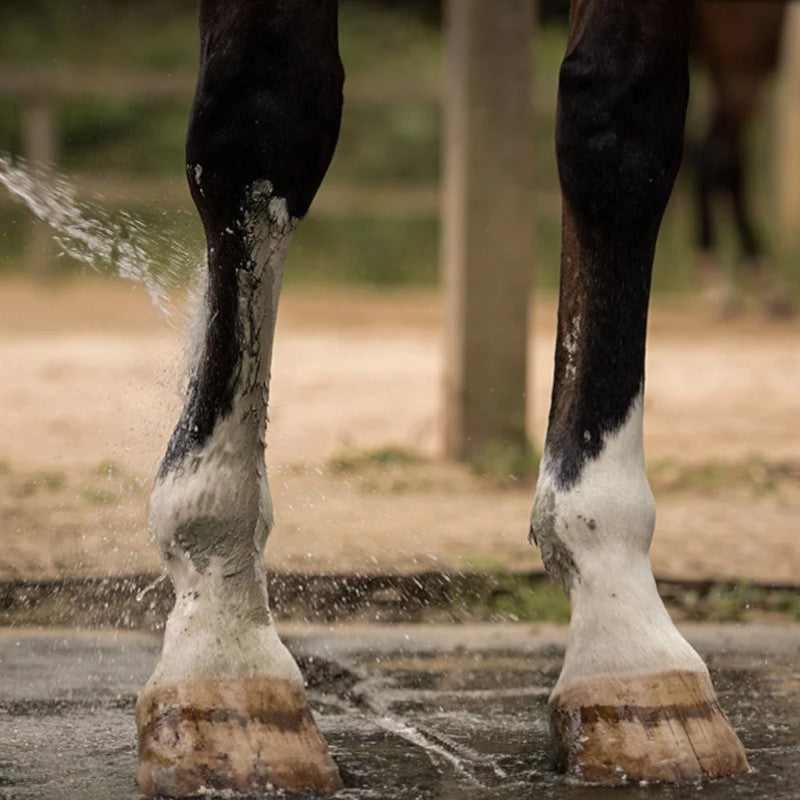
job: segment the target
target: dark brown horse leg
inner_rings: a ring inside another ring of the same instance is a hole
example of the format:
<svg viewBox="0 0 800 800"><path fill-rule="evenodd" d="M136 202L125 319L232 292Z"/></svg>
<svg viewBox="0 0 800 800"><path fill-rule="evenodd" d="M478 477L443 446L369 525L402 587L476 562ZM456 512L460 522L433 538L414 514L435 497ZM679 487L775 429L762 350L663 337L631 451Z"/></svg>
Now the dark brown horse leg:
<svg viewBox="0 0 800 800"><path fill-rule="evenodd" d="M659 226L681 158L688 80L689 0L572 0L569 46L560 72L557 151L563 198L562 268L553 398L531 529L549 573L561 582L569 596L572 616L564 667L549 703L558 767L584 780L614 783L637 780L680 781L747 771L745 752L720 708L703 661L674 627L657 593L648 555L654 524L654 501L645 475L642 442L644 358L651 269Z"/></svg>
<svg viewBox="0 0 800 800"><path fill-rule="evenodd" d="M775 318L790 316L794 313L795 307L788 288L764 258L764 250L756 234L746 200L747 195L744 174L743 151L741 147L737 151L738 162L729 187L734 218L738 232L745 266L745 280L766 315Z"/></svg>
<svg viewBox="0 0 800 800"><path fill-rule="evenodd" d="M186 404L163 459L151 499L150 526L175 587L176 601L166 627L161 659L136 705L139 740L138 788L147 795L188 796L225 789L254 795L272 788L300 791L333 791L342 783L310 711L298 667L278 637L268 607L262 555L273 517L263 458L272 345L283 264L293 231L307 210L331 159L339 131L343 75L337 51L336 0L201 0L201 71L187 138L187 170L193 198L202 217L207 241L208 278L201 341L191 376Z"/></svg>
<svg viewBox="0 0 800 800"><path fill-rule="evenodd" d="M734 171L741 166L741 156L731 122L727 120L719 107L712 116L711 122L700 149L697 166L697 190L698 246L696 265L706 303L719 317L730 317L741 311L742 306L730 277L723 270L718 249L718 240L713 218L713 202L722 195L730 195Z"/></svg>

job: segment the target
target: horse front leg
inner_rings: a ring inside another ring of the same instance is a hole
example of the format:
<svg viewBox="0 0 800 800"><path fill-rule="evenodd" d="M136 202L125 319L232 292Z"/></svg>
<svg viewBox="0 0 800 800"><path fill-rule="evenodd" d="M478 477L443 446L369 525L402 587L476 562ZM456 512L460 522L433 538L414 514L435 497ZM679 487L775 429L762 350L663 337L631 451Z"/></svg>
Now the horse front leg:
<svg viewBox="0 0 800 800"><path fill-rule="evenodd" d="M208 280L200 344L190 380L187 401L162 462L151 499L150 525L175 588L176 601L166 626L162 654L153 675L139 697L136 709L139 744L138 787L147 795L192 796L204 789L254 793L273 787L295 790L333 791L342 783L309 709L300 672L278 636L269 613L262 553L273 519L264 461L266 417L273 336L284 259L297 222L306 212L332 157L339 130L343 74L338 54L335 0L202 1L200 14L201 42L200 75L187 138L187 169L192 195L203 221L207 242Z"/></svg>
<svg viewBox="0 0 800 800"><path fill-rule="evenodd" d="M531 533L540 548L547 571L563 584L571 605L570 634L562 672L550 698L551 724L558 766L581 779L612 783L634 780L677 781L732 774L749 769L744 750L720 708L703 661L674 627L657 593L648 554L654 523L654 502L644 469L642 426L645 343L651 271L658 229L680 163L688 88L689 1L685 0L573 0L568 48L560 73L557 152L563 199L562 267L554 387L544 455L532 517Z"/></svg>

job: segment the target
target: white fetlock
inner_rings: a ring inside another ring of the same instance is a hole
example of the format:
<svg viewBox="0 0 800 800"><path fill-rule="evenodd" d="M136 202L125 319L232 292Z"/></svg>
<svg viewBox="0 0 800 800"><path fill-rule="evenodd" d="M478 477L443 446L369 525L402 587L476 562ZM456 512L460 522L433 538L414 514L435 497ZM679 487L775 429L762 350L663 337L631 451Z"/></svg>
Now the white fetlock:
<svg viewBox="0 0 800 800"><path fill-rule="evenodd" d="M237 428L224 419L218 426L211 446L187 465L160 479L152 493L149 524L175 588L176 602L166 626L162 655L149 685L192 677L238 677L260 675L290 680L302 685L300 673L279 639L269 612L262 553L272 521L272 508L266 477L256 458L244 456Z"/></svg>
<svg viewBox="0 0 800 800"><path fill-rule="evenodd" d="M555 465L545 459L538 483L531 528L549 573L563 584L571 605L570 633L562 672L550 698L551 725L558 767L584 780L611 783L639 780L677 781L739 773L748 769L745 753L718 704L705 664L674 626L658 594L648 555L656 511L644 470L641 442L641 398L637 399L624 426L606 438L597 458L585 462L575 485L560 486Z"/></svg>
<svg viewBox="0 0 800 800"><path fill-rule="evenodd" d="M277 634L268 608L266 582L261 556L273 515L262 461L256 455L244 456L240 427L223 420L203 453L158 481L151 500L151 527L175 587L176 601L167 623L161 657L151 679L137 700L136 713L139 742L138 786L144 795L195 796L200 789L254 794L278 787L292 791L333 791L341 786L339 774L307 704L301 672Z"/></svg>

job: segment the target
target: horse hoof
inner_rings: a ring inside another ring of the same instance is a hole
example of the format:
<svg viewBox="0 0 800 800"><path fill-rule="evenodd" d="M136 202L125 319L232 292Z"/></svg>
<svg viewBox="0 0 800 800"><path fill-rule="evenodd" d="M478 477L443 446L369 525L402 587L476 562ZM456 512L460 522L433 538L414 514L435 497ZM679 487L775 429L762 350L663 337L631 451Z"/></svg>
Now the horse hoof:
<svg viewBox="0 0 800 800"><path fill-rule="evenodd" d="M786 294L780 294L776 293L761 297L761 304L764 315L771 319L788 319L796 315L797 311L797 307L791 298Z"/></svg>
<svg viewBox="0 0 800 800"><path fill-rule="evenodd" d="M619 784L634 781L678 782L735 775L748 771L749 767L743 746L719 706L708 676L700 672L674 671L658 675L632 678L598 678L563 689L549 701L557 768L585 781L609 784Z"/></svg>
<svg viewBox="0 0 800 800"><path fill-rule="evenodd" d="M332 792L342 786L337 768L315 723L302 689L287 680L263 677L225 680L205 678L146 688L139 696L136 707L139 750L138 787L143 794L150 796L188 797L209 791L230 790L243 793L261 793L276 788L292 791Z"/></svg>
<svg viewBox="0 0 800 800"><path fill-rule="evenodd" d="M741 297L736 294L732 286L721 286L705 291L705 304L711 315L716 319L722 321L731 320L743 314L745 307Z"/></svg>

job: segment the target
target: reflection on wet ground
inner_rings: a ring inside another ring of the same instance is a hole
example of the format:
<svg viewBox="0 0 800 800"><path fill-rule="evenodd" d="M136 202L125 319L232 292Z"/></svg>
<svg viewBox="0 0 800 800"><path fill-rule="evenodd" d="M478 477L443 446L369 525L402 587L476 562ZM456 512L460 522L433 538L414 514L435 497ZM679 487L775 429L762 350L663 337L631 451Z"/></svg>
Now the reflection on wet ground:
<svg viewBox="0 0 800 800"><path fill-rule="evenodd" d="M288 637L306 675L317 718L339 764L346 787L337 797L356 800L431 799L464 800L555 798L562 800L603 800L609 798L676 800L699 796L721 800L756 798L800 799L800 635L795 629L771 629L754 638L743 636L721 648L719 635L695 642L708 658L721 702L744 741L754 772L740 778L681 787L631 785L623 790L579 785L551 772L546 715L546 698L560 668L563 632L542 636L523 626L506 629L502 637L492 636L492 628L465 627L441 633L404 628L374 629L354 635L346 628L322 635ZM126 800L137 796L133 782L136 760L133 709L136 690L149 675L160 646L156 638L136 634L12 631L0 633L0 798L27 800Z"/></svg>

